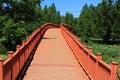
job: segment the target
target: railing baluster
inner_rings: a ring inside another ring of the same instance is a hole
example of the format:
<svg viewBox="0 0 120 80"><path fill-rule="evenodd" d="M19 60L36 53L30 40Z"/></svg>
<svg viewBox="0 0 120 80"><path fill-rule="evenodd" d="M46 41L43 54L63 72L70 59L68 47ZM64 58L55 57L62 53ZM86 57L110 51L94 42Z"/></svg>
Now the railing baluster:
<svg viewBox="0 0 120 80"><path fill-rule="evenodd" d="M61 32L64 38L68 44L71 48L75 55L76 57L78 54L78 58L77 56L79 62L82 66L83 68L91 79L96 80L101 80L101 78L102 76L102 79L107 80L115 80L117 76L116 77L117 73L116 71L118 70L117 63L112 63L112 67L101 60L102 58L102 57L101 53L98 53L96 57L94 54L90 54L92 53L92 48L87 49L86 46L86 44L85 43L81 44L81 41L77 40L79 39L73 35L74 34L69 31L69 30L73 29L68 26L64 24L62 24L60 25L61 29ZM79 52L75 49L73 49L78 47L75 47L77 45L79 48ZM74 45L73 47L73 43L75 45L75 46ZM98 78L99 76L100 78ZM109 78L111 77L111 79ZM102 75L103 74L105 75ZM111 76L110 75L111 73Z"/></svg>
<svg viewBox="0 0 120 80"><path fill-rule="evenodd" d="M4 65L6 65L7 63L7 65L12 63L12 67L10 67L10 69L12 68L11 72L12 76L11 75L11 80L16 78L18 75L21 68L22 65L23 67L23 62L24 64L29 57L30 56L33 49L37 43L41 38L44 34L46 30L50 28L54 28L54 27L56 28L61 27L61 32L64 37L66 40L67 41L69 40L68 44L71 48L77 57L79 62L81 62L83 67L84 67L86 71L87 70L86 72L88 72L88 76L93 78L94 76L95 78L95 80L98 80L98 77L101 77L99 76L97 71L100 69L102 69L104 70L104 68L110 70L106 73L105 73L106 75L110 73L111 74L110 78L112 78L109 80L115 80L117 76L118 64L119 63L113 62L112 61L112 66L110 66L110 67L102 62L100 62L102 58L102 55L100 54L96 55L98 56L93 56L92 52L92 48L88 48L90 49L88 50L87 51L86 44L81 45L81 41L78 40L77 37L67 30L71 30L73 28L62 24L60 26L49 23L48 23L44 25L40 28L36 30L27 38L26 42L24 41L22 41L22 47L19 46L21 45L17 45L16 48L16 52L9 51L8 54L8 59L6 60L10 61L11 61L12 58L12 62L6 62L5 64L3 59L0 59L0 80L3 80L5 75L6 76L7 76L4 71L5 71L4 69ZM95 65L95 72L93 73L97 73L93 76L94 75L89 75L89 73L92 74L91 69L90 71L91 67L89 67L91 64ZM14 69L19 69L15 75L16 70ZM102 66L100 66L100 68L99 67L99 61L101 65L102 64ZM22 63L21 61L24 59L24 60ZM85 59L85 60L83 59L84 57ZM11 74L7 75L10 76L10 75ZM75 48L76 46L76 50ZM107 71L106 69L105 71ZM17 68L18 67L20 68Z"/></svg>
<svg viewBox="0 0 120 80"><path fill-rule="evenodd" d="M96 67L94 68L96 68L95 72L96 70L95 74L96 72L95 76L95 80L98 80L98 77L101 77L99 76L98 75L99 67L98 69L99 64L98 66L98 61L102 59L102 54L101 53L97 53L97 58ZM101 72L101 74L102 74L102 73Z"/></svg>
<svg viewBox="0 0 120 80"><path fill-rule="evenodd" d="M118 63L116 62L112 62L112 67L111 76L111 80L116 80L117 78L118 65Z"/></svg>
<svg viewBox="0 0 120 80"><path fill-rule="evenodd" d="M11 58L12 60L14 52L12 51L8 51L8 58ZM13 80L13 76L14 76L12 67L11 70L11 80ZM10 65L13 65L13 62L11 62L12 64Z"/></svg>
<svg viewBox="0 0 120 80"><path fill-rule="evenodd" d="M12 80L16 80L15 79L18 75L23 66L28 59L31 54L32 50L33 50L37 43L42 37L43 36L45 31L50 28L60 28L60 26L50 23L48 23L44 24L41 28L39 28L32 33L27 39L25 43L24 39L22 42L22 47L19 45L16 46L16 52L13 53L12 51L8 51L8 59L4 61L3 59L0 59L0 80L3 80L4 78L5 75L5 80L9 77L11 76L12 77L8 79ZM11 74L6 74L4 73L9 73L7 72L11 71ZM6 67L10 69L4 70ZM10 67L7 66L9 65Z"/></svg>
<svg viewBox="0 0 120 80"><path fill-rule="evenodd" d="M89 51L88 56L87 67L88 73L89 75L90 67L90 54L92 54L92 47L88 47L90 48L88 49Z"/></svg>

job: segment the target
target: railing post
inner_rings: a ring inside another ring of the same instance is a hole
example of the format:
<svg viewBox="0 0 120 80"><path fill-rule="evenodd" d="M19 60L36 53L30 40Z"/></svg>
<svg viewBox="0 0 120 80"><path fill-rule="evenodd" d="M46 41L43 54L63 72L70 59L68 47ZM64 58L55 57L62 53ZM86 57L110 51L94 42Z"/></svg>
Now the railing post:
<svg viewBox="0 0 120 80"><path fill-rule="evenodd" d="M12 51L8 51L8 58L13 58L13 56L14 52ZM13 67L13 62L11 62L11 80L13 79L13 72L12 65Z"/></svg>
<svg viewBox="0 0 120 80"><path fill-rule="evenodd" d="M89 53L91 54L93 51L92 47L89 47Z"/></svg>
<svg viewBox="0 0 120 80"><path fill-rule="evenodd" d="M20 50L20 45L17 45L16 47L16 51Z"/></svg>
<svg viewBox="0 0 120 80"><path fill-rule="evenodd" d="M92 54L92 47L89 47L88 52L89 50L88 57L87 68L88 72L90 72L90 63L91 65L90 60L90 54Z"/></svg>
<svg viewBox="0 0 120 80"><path fill-rule="evenodd" d="M96 64L96 68L95 72L96 70L95 75L95 80L98 80L98 76L99 78L98 73L98 69L99 71L98 64L99 66L98 61L102 59L102 53L97 53L97 59ZM101 72L101 74L102 74L102 73Z"/></svg>
<svg viewBox="0 0 120 80"><path fill-rule="evenodd" d="M16 70L20 71L20 55L19 55L16 65L18 65L16 68ZM21 46L19 45L16 46L16 51L19 51Z"/></svg>
<svg viewBox="0 0 120 80"><path fill-rule="evenodd" d="M86 48L86 43L84 43L82 44L81 57L82 57L81 60L83 66L86 67L86 63L87 61L88 60L84 59L85 58L84 51Z"/></svg>
<svg viewBox="0 0 120 80"><path fill-rule="evenodd" d="M83 43L83 47L85 50L86 46L86 43Z"/></svg>
<svg viewBox="0 0 120 80"><path fill-rule="evenodd" d="M22 40L22 46L26 45L25 44L25 40ZM23 53L24 57L23 60L25 64L25 51Z"/></svg>
<svg viewBox="0 0 120 80"><path fill-rule="evenodd" d="M3 80L3 59L0 58L0 80Z"/></svg>
<svg viewBox="0 0 120 80"><path fill-rule="evenodd" d="M112 66L110 67L112 67L111 76L111 80L116 80L117 78L118 65L118 63L116 62L112 62Z"/></svg>
<svg viewBox="0 0 120 80"><path fill-rule="evenodd" d="M8 51L8 58L12 58L13 57L13 53L15 52L12 51Z"/></svg>
<svg viewBox="0 0 120 80"><path fill-rule="evenodd" d="M30 39L30 35L27 39L28 42Z"/></svg>
<svg viewBox="0 0 120 80"><path fill-rule="evenodd" d="M25 40L22 40L22 46L25 45Z"/></svg>
<svg viewBox="0 0 120 80"><path fill-rule="evenodd" d="M22 40L22 46L26 45L25 44L25 40ZM23 52L24 57L23 61L24 59L24 64L25 62L25 52Z"/></svg>

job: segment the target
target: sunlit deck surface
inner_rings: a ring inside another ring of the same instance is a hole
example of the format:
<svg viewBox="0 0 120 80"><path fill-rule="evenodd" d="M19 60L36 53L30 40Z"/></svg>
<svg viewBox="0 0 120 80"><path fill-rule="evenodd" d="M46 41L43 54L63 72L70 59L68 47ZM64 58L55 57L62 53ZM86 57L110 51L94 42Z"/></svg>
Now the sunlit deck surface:
<svg viewBox="0 0 120 80"><path fill-rule="evenodd" d="M28 69L24 78L24 80L89 80L88 76L86 75L84 71L79 64L73 53L64 39L61 33L59 27L58 29L54 29L55 28L51 29L48 29L43 37L43 38L39 44L39 45L36 51L32 61Z"/></svg>

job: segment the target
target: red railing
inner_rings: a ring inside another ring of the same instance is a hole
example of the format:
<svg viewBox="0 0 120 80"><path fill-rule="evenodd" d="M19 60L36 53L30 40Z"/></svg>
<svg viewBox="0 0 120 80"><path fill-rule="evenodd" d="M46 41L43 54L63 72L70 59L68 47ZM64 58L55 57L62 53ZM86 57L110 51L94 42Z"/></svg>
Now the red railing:
<svg viewBox="0 0 120 80"><path fill-rule="evenodd" d="M47 29L52 28L57 28L61 27L61 32L65 39L68 44L73 52L74 52L74 54L78 60L78 61L85 71L87 75L88 75L91 80L116 80L117 73L118 67L118 63L114 62L112 62L112 66L110 66L101 60L102 58L102 56L99 52L97 56L96 56L92 54L92 48L87 49L85 44L86 43L82 44L81 43L76 36L69 31L69 30L73 29L72 28L66 25L62 24L59 26L54 24L48 23L47 23L33 32L28 38L26 42L24 41L22 41L22 46L18 45L16 47L16 52L8 51L8 59L5 60L1 59L0 60L0 80L15 80L18 75L32 53L33 50L38 43L41 39Z"/></svg>
<svg viewBox="0 0 120 80"><path fill-rule="evenodd" d="M69 28L67 28L67 25L63 24L60 25L61 28L61 32L69 46L73 52L81 66L82 66L86 73L89 77L92 80L116 80L117 76L118 67L118 63L114 62L113 61L111 66L107 64L103 61L102 60L101 61L102 57L101 53L98 53L96 57L93 53L92 55L92 48L87 49L86 46L86 44L85 43L81 44L81 41L73 34L68 30L70 29L71 31L70 27L68 26Z"/></svg>
<svg viewBox="0 0 120 80"><path fill-rule="evenodd" d="M34 48L38 43L44 34L47 29L52 28L59 28L60 26L54 24L48 23L46 24L45 24L41 27L36 30L28 37L26 42L24 41L22 41L22 46L18 45L16 46L16 50L15 52L9 51L8 52L8 59L5 60L1 59L0 60L0 80L15 80L19 74L21 70L27 61L30 55L31 55Z"/></svg>

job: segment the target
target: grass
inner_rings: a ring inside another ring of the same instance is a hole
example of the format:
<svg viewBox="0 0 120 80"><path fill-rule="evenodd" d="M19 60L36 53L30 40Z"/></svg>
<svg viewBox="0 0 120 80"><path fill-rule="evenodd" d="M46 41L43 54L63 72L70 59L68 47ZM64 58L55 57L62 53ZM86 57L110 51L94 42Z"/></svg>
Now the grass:
<svg viewBox="0 0 120 80"><path fill-rule="evenodd" d="M89 43L91 44L87 44L87 48L90 47L94 48L93 49L93 54L97 55L95 54L100 53L102 53L102 60L106 62L107 64L111 64L112 61L117 62L118 62L119 66L118 74L119 73L120 75L120 45L117 44L113 45L100 44L96 43Z"/></svg>
<svg viewBox="0 0 120 80"><path fill-rule="evenodd" d="M5 59L7 58L7 50L4 45L3 46L0 42L0 58Z"/></svg>
<svg viewBox="0 0 120 80"><path fill-rule="evenodd" d="M7 59L7 54L0 54L0 58L5 59Z"/></svg>
<svg viewBox="0 0 120 80"><path fill-rule="evenodd" d="M110 63L113 61L118 62L120 65L120 45L112 45L100 44L96 44L92 43L94 44L88 44L87 47L92 47L93 48L93 52L96 56L97 53L102 53L103 57L103 61L104 61L109 64Z"/></svg>

